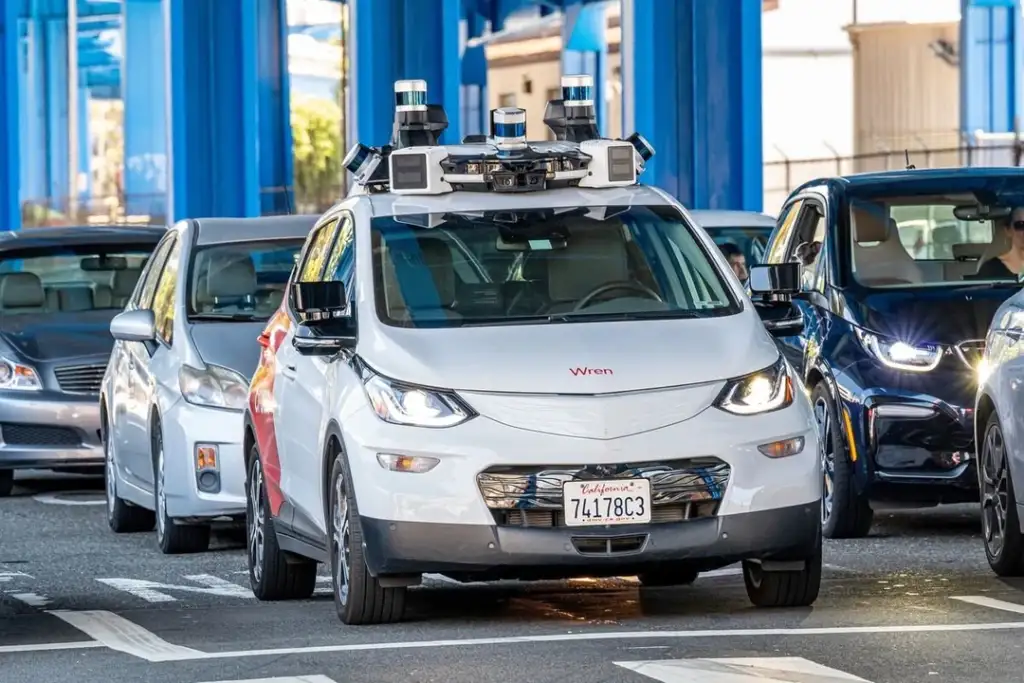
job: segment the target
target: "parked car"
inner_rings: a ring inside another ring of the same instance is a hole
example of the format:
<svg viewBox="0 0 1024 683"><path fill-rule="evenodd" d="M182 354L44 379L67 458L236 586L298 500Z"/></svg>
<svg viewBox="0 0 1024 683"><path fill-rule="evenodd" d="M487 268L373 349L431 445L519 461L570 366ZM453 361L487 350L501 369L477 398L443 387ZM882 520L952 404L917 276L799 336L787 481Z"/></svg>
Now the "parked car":
<svg viewBox="0 0 1024 683"><path fill-rule="evenodd" d="M145 262L164 233L164 228L88 226L65 228L36 228L0 234L0 498L11 495L16 470L45 469L73 472L99 472L103 464L97 396L113 343L108 330L111 319L124 307Z"/></svg>
<svg viewBox="0 0 1024 683"><path fill-rule="evenodd" d="M777 339L811 394L823 439L824 489L822 519L825 535L832 538L864 536L871 530L873 499L916 505L977 501L977 475L974 469L974 409L979 365L989 324L997 308L1020 287L1014 278L990 278L980 270L994 257L1006 251L1015 229L1007 221L1012 207L1024 205L1024 170L971 168L888 172L818 179L802 185L786 200L768 248L766 263L799 262L803 293L798 301L806 320L802 334ZM926 240L941 234L943 249L931 249ZM913 231L915 249L908 248L902 231ZM921 221L941 222L935 231Z"/></svg>
<svg viewBox="0 0 1024 683"><path fill-rule="evenodd" d="M314 592L318 563L330 564L338 616L347 624L394 622L403 617L406 589L427 573L443 573L459 581L637 574L644 586L685 585L704 572L742 560L748 597L757 606L807 606L817 599L821 575L820 478L817 432L809 402L758 313L780 334L793 333L801 323L781 284L797 282L798 267L787 263L754 271L755 290L772 288L776 301L753 306L710 237L666 193L636 184L636 151L623 141L594 140L587 155L574 143L534 143L528 152L496 150L493 141L451 148L419 147L400 128L396 143L376 174L325 215L308 239L281 312L266 329L267 352L250 388L245 427L250 507L247 512L250 584L259 600L302 599ZM589 186L550 188L534 168L570 169ZM487 266L488 280L465 257L462 242ZM356 147L364 159L383 152Z"/></svg>
<svg viewBox="0 0 1024 683"><path fill-rule="evenodd" d="M1024 387L1019 380L1024 368L1024 291L1019 291L1002 305L996 313L987 335L976 403L976 451L984 550L990 567L999 577L1024 576L1024 531L1019 506L1024 499L1024 437Z"/></svg>
<svg viewBox="0 0 1024 683"><path fill-rule="evenodd" d="M116 340L100 392L99 407L106 461L106 509L109 526L116 533L151 530L156 525L158 545L164 553L198 552L208 548L211 522L220 518L240 520L245 512L245 467L241 447L241 418L250 379L259 359L258 335L280 304L296 255L315 219L312 215L249 219L206 219L181 221L171 228L160 243L123 312L109 322L110 333Z"/></svg>

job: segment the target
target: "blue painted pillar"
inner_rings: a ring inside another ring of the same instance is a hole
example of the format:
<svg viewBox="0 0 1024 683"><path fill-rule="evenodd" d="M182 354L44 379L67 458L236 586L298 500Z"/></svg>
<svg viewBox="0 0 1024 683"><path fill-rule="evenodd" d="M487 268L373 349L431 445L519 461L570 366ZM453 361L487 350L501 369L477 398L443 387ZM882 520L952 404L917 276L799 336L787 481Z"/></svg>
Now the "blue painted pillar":
<svg viewBox="0 0 1024 683"><path fill-rule="evenodd" d="M594 78L594 97L599 130L603 136L608 133L607 120L607 3L603 2L584 4L579 2L566 5L562 31L563 48L562 67L562 75L575 75L588 74Z"/></svg>
<svg viewBox="0 0 1024 683"><path fill-rule="evenodd" d="M20 189L19 88L19 43L18 2L0 2L0 230L17 230L21 226Z"/></svg>
<svg viewBox="0 0 1024 683"><path fill-rule="evenodd" d="M1017 120L1021 113L1022 83L1021 76L1024 53L1021 6L1021 0L961 0L960 53L961 132L969 136L979 130L987 132L1011 132L1022 123Z"/></svg>
<svg viewBox="0 0 1024 683"><path fill-rule="evenodd" d="M657 149L642 180L663 188L691 208L761 210L763 203L762 98L761 87L761 0L622 0L623 135L638 131Z"/></svg>
<svg viewBox="0 0 1024 683"><path fill-rule="evenodd" d="M63 213L68 210L71 191L69 172L69 131L68 32L67 20L63 18L49 18L41 21L45 43L46 140L48 179L47 196L55 210Z"/></svg>
<svg viewBox="0 0 1024 683"><path fill-rule="evenodd" d="M460 114L462 81L460 47L461 0L350 0L351 26L349 49L352 76L349 85L354 106L349 113L349 143L353 144L357 141L373 146L385 145L390 140L394 115L393 81L403 79L425 79L428 84L428 103L444 105L449 123L441 142L453 143L461 140Z"/></svg>
<svg viewBox="0 0 1024 683"><path fill-rule="evenodd" d="M125 0L122 10L122 25L124 36L124 57L122 71L122 95L124 103L124 154L123 187L126 210L129 215L148 215L160 218L167 217L168 168L167 135L166 23L163 3L159 0Z"/></svg>
<svg viewBox="0 0 1024 683"><path fill-rule="evenodd" d="M261 213L274 215L290 213L294 210L293 180L294 153L290 117L290 78L288 68L288 45L287 0L255 0L257 7L258 82L259 88L258 110L259 160L259 180L261 188Z"/></svg>
<svg viewBox="0 0 1024 683"><path fill-rule="evenodd" d="M168 3L170 74L168 94L170 132L171 221L204 216L250 217L260 215L260 164L259 125L258 49L257 4L251 0L219 0L212 2L189 0L164 0Z"/></svg>
<svg viewBox="0 0 1024 683"><path fill-rule="evenodd" d="M89 105L90 99L88 86L80 85L78 89L77 105L78 109L78 157L79 175L77 187L80 201L85 201L90 197L92 184L91 179L92 147L90 133ZM83 79L80 75L79 83L83 83Z"/></svg>
<svg viewBox="0 0 1024 683"><path fill-rule="evenodd" d="M463 135L489 134L489 114L487 92L487 68L486 50L484 44L473 47L463 47L462 56L462 95L461 121ZM474 12L469 12L464 20L463 43L483 35L485 23L482 17Z"/></svg>
<svg viewBox="0 0 1024 683"><path fill-rule="evenodd" d="M47 146L47 113L45 29L43 21L33 19L24 22L26 48L23 53L24 63L25 84L22 89L21 149L22 166L21 179L22 185L21 194L25 201L36 203L45 201L49 193Z"/></svg>

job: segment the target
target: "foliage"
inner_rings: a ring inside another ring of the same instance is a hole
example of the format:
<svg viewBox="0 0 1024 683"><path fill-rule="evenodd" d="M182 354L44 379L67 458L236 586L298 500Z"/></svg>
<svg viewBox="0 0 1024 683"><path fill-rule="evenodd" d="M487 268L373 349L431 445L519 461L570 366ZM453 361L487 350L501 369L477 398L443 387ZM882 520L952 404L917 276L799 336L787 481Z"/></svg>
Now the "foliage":
<svg viewBox="0 0 1024 683"><path fill-rule="evenodd" d="M336 102L323 98L295 97L291 104L291 120L294 150L294 183L297 208L301 211L317 211L325 209L340 199L342 195L343 178L342 163L342 111Z"/></svg>

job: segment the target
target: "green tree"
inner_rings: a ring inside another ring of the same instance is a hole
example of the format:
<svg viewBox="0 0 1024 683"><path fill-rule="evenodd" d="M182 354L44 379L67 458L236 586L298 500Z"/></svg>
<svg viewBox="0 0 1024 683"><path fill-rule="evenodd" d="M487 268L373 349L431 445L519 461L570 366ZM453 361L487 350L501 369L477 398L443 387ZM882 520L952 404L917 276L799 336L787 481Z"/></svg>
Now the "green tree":
<svg viewBox="0 0 1024 683"><path fill-rule="evenodd" d="M298 98L291 100L291 120L294 150L295 201L300 211L323 211L343 197L342 144L342 111L336 102L322 98Z"/></svg>

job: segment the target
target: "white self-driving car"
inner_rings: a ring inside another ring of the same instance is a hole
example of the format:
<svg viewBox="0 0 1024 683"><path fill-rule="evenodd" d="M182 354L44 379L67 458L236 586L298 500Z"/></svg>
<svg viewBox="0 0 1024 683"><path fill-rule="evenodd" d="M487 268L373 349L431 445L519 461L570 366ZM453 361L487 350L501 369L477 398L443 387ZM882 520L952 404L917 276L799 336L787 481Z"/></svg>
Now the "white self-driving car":
<svg viewBox="0 0 1024 683"><path fill-rule="evenodd" d="M250 379L259 359L258 335L280 304L296 256L317 217L293 216L255 219L206 219L181 221L171 228L154 251L124 311L109 322L115 345L100 389L100 417L106 462L107 515L110 528L119 533L157 529L157 542L164 553L200 552L208 547L211 521L224 517L240 519L245 511L245 470L240 439L242 413Z"/></svg>
<svg viewBox="0 0 1024 683"><path fill-rule="evenodd" d="M789 336L803 325L785 294L796 289L798 264L759 267L752 276L755 291L775 290L758 313L711 239L667 193L637 184L637 175L653 151L641 137L610 141L595 137L588 86L566 85L565 99L548 105L558 142L525 144L522 110L496 109L492 138L446 147L433 144L442 114L422 104L425 84L398 82L397 134L390 150L355 147L346 163L360 181L348 198L326 213L308 237L281 310L264 331L265 351L251 386L245 424L249 494L247 516L250 582L258 599L306 598L314 589L318 562L330 563L339 617L350 625L401 620L407 589L428 572L466 580L637 574L645 586L691 583L699 573L742 560L749 598L759 606L807 606L816 599L820 584L822 470L810 403L765 326Z"/></svg>

